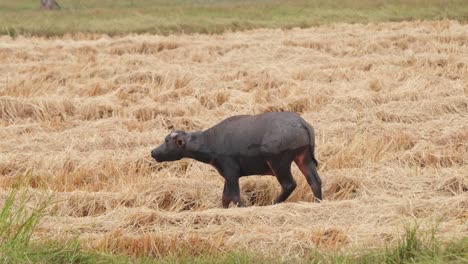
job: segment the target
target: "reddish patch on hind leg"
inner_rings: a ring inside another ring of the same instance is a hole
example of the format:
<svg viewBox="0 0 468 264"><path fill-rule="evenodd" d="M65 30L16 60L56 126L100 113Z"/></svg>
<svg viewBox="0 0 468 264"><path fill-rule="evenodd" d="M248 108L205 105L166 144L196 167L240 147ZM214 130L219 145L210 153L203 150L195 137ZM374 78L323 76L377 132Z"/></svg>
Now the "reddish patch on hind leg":
<svg viewBox="0 0 468 264"><path fill-rule="evenodd" d="M306 149L295 158L294 161L301 171L304 173L304 171L306 168L304 162L308 149Z"/></svg>
<svg viewBox="0 0 468 264"><path fill-rule="evenodd" d="M317 173L315 163L313 157L307 148L306 150L299 154L294 160L300 170L305 177L317 201L319 201L322 199L321 188L321 181Z"/></svg>

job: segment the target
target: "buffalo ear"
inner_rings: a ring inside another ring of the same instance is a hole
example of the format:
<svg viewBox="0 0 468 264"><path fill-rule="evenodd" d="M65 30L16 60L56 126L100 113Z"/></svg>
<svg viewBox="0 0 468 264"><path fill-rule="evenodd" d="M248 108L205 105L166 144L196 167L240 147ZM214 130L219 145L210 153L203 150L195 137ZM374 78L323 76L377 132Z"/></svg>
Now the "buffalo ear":
<svg viewBox="0 0 468 264"><path fill-rule="evenodd" d="M185 144L184 140L180 138L176 139L176 144L178 148L182 148Z"/></svg>

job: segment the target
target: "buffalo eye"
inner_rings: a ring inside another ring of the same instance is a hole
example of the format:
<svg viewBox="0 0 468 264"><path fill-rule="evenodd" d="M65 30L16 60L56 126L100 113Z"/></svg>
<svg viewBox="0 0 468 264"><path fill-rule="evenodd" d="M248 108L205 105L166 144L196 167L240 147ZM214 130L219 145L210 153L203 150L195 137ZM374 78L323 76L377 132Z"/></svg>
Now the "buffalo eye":
<svg viewBox="0 0 468 264"><path fill-rule="evenodd" d="M181 139L177 139L176 141L177 147L181 148L183 145L183 140Z"/></svg>

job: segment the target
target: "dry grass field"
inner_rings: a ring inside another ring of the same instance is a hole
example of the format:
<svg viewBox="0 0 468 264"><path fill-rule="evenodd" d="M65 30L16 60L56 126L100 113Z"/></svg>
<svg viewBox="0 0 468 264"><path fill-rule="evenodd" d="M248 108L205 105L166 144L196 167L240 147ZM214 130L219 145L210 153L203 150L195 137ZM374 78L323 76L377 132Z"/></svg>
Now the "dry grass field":
<svg viewBox="0 0 468 264"><path fill-rule="evenodd" d="M61 239L78 237L85 248L137 256L165 256L181 250L191 255L244 250L285 260L305 256L315 249L352 252L357 249L377 248L396 241L406 225L417 221L423 229L437 228L439 237L447 240L468 237L468 26L453 21L407 22L360 25L340 24L304 29L279 30L265 29L216 35L132 35L117 37L78 34L49 38L1 36L0 42L0 201L5 199L14 182L23 177L35 195L28 203L33 206L50 193L55 200L38 227L35 237ZM241 178L242 197L250 207L221 209L222 179L212 167L190 160L156 164L149 154L173 128L193 131L207 129L230 115L262 113L266 111L296 111L316 129L316 150L325 198L322 203L312 203L312 193L300 171L293 164L293 173L299 186L285 204L270 205L279 191L279 185L272 176Z"/></svg>

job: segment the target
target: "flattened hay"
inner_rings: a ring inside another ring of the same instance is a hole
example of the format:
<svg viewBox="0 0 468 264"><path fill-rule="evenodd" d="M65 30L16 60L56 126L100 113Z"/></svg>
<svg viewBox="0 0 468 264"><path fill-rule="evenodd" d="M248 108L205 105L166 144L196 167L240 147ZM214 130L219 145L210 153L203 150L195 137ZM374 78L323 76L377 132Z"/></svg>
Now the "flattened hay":
<svg viewBox="0 0 468 264"><path fill-rule="evenodd" d="M285 259L304 256L316 249L337 250L378 247L396 240L406 223L414 221L427 224L437 223L445 238L468 237L468 33L468 25L452 21L358 24L340 24L304 29L277 30L265 29L216 35L131 35L119 37L97 36L90 38L79 35L67 38L0 37L0 202L28 168L33 170L27 182L37 199L30 199L30 206L51 191L55 200L35 236L62 239L78 236L84 247L138 256L165 256L181 250L192 255L209 254L243 249ZM242 198L249 207L221 209L222 179L212 167L190 160L157 164L150 157L150 152L172 129L203 130L232 115L260 113L266 111L296 111L316 129L316 154L323 183L324 199L322 203L314 203L310 189L296 166L292 170L298 186L286 203L271 205L279 191L279 185L273 177L250 177L241 179Z"/></svg>

